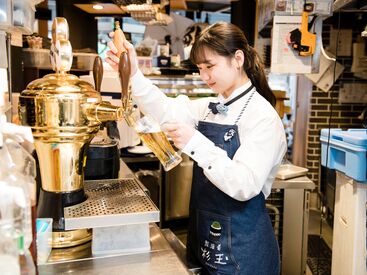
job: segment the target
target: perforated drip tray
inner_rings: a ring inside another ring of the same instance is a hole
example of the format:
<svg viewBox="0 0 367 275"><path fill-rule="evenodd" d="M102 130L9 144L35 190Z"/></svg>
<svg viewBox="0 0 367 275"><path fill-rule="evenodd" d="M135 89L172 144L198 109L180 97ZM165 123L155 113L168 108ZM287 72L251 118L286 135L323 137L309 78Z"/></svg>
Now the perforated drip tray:
<svg viewBox="0 0 367 275"><path fill-rule="evenodd" d="M159 211L135 179L130 178L128 179L118 179L89 181L85 181L85 192L89 198L85 202L69 207L64 208L65 226L66 230L101 227L114 226L130 224L157 222L159 221Z"/></svg>

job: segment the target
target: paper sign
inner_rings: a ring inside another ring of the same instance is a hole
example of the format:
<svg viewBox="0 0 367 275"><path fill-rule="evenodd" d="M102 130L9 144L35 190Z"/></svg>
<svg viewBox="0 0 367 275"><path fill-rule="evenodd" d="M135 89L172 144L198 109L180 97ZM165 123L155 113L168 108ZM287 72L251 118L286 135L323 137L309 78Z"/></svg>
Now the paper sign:
<svg viewBox="0 0 367 275"><path fill-rule="evenodd" d="M343 71L344 70L344 66L337 62L336 64L335 73L335 80L334 77L334 67L335 61L330 60L328 59L323 55L321 55L320 60L320 68L318 73L312 74L305 74L305 76L311 80L318 88L326 92L328 92L333 85L334 83L339 77ZM329 57L333 57L331 53L326 52L326 53Z"/></svg>
<svg viewBox="0 0 367 275"><path fill-rule="evenodd" d="M11 45L14 46L18 47L22 47L23 45L22 33L20 31L14 30L11 33Z"/></svg>
<svg viewBox="0 0 367 275"><path fill-rule="evenodd" d="M325 73L330 66L335 62L333 61L328 59L321 55L320 60L320 64L319 71L318 73L306 74L305 76L310 79L313 83L317 83ZM335 58L335 56L330 53L326 51L326 54L331 58Z"/></svg>
<svg viewBox="0 0 367 275"><path fill-rule="evenodd" d="M331 66L329 66L325 73L324 73L320 79L316 84L316 86L325 92L328 92L333 85L335 81L339 78L344 69L344 66L337 62L336 64L335 75L335 80L334 78L334 64Z"/></svg>
<svg viewBox="0 0 367 275"><path fill-rule="evenodd" d="M316 41L316 48L314 54L309 56L300 56L298 51L294 50L287 41L290 32L300 27L302 18L299 16L274 16L272 38L271 67L271 72L278 73L297 73L295 74L313 73L318 72L320 59L321 40L322 20L315 19L313 30L309 30L317 34Z"/></svg>

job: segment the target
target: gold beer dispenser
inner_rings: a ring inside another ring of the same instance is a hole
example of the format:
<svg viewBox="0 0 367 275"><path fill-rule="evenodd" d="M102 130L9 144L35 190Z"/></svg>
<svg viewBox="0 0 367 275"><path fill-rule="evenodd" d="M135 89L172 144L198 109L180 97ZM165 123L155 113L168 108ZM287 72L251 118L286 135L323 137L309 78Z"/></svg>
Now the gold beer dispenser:
<svg viewBox="0 0 367 275"><path fill-rule="evenodd" d="M85 167L87 149L91 140L98 131L102 122L121 119L129 115L131 104L126 103L130 97L126 89L122 94L123 107L114 106L107 102L103 102L100 95L90 83L81 80L77 77L67 73L71 69L72 59L72 49L69 40L69 33L67 21L63 18L54 18L52 30L51 60L55 73L47 75L40 79L32 81L20 95L19 102L19 115L22 125L27 125L32 128L34 143L39 160L42 185L37 210L37 217L53 217L53 247L66 247L81 244L91 239L91 229L65 230L64 208L84 202L87 198L84 188L84 180L83 171ZM120 63L120 69L127 71L124 75L120 75L121 81L128 81L130 69L127 53L121 54Z"/></svg>

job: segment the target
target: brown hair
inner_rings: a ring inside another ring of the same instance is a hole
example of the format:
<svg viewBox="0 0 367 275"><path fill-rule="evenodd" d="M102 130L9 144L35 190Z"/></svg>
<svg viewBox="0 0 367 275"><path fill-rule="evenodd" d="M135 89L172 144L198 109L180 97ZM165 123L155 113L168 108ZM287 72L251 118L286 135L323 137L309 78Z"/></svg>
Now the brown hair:
<svg viewBox="0 0 367 275"><path fill-rule="evenodd" d="M263 97L275 107L276 99L267 82L263 64L258 54L248 43L247 39L242 31L236 26L230 23L222 22L218 22L203 30L193 45L190 55L190 60L195 64L203 63L205 58L205 49L211 50L224 57L233 57L237 50L241 50L244 54L244 63L243 68L252 83L256 88L257 92L263 96Z"/></svg>

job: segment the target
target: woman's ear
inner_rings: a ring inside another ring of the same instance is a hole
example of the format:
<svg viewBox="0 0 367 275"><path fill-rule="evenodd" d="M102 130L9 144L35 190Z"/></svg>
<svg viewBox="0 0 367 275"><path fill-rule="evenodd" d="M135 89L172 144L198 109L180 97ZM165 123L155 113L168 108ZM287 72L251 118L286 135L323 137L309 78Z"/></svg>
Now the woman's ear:
<svg viewBox="0 0 367 275"><path fill-rule="evenodd" d="M238 69L242 67L243 67L244 61L244 54L242 50L237 50L234 55L234 60Z"/></svg>

